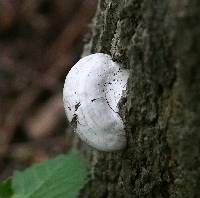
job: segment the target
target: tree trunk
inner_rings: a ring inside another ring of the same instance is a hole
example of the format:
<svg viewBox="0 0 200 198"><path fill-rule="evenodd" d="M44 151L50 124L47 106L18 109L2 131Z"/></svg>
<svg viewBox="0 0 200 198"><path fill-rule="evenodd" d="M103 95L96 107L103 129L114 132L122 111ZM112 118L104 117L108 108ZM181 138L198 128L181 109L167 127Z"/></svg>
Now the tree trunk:
<svg viewBox="0 0 200 198"><path fill-rule="evenodd" d="M127 101L123 101L120 110L126 125L128 144L126 149L119 152L109 153L90 150L92 168L91 179L82 191L80 197L103 198L103 197L116 198L143 197L152 198L200 198L200 96L200 0L163 0L159 1L153 0L103 0L99 2L95 20L94 33L91 43L91 53L101 52L111 55L114 60L120 63L124 67L130 69L130 77L128 83L128 92Z"/></svg>

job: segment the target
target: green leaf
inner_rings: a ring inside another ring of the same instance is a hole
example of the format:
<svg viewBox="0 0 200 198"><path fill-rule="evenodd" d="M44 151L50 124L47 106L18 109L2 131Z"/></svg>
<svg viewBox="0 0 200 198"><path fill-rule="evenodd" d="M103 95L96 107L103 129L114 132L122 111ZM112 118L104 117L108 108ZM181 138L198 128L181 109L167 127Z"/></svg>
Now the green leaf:
<svg viewBox="0 0 200 198"><path fill-rule="evenodd" d="M11 197L13 193L11 185L11 179L7 179L6 181L0 183L0 198L11 198Z"/></svg>
<svg viewBox="0 0 200 198"><path fill-rule="evenodd" d="M11 198L45 198L43 197L52 198L73 198L77 197L78 193L81 188L87 181L87 164L75 151L67 155L62 155L52 160L47 161L39 164L34 165L30 168L22 172L16 172L13 177L13 181L12 185L15 195Z"/></svg>

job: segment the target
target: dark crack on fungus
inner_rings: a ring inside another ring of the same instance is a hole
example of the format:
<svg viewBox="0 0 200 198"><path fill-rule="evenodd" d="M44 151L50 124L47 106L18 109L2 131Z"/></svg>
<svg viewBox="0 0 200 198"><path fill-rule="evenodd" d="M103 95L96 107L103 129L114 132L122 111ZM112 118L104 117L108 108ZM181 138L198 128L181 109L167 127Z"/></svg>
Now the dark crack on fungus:
<svg viewBox="0 0 200 198"><path fill-rule="evenodd" d="M75 107L75 111L77 111L81 104L80 103L80 102L76 104Z"/></svg>

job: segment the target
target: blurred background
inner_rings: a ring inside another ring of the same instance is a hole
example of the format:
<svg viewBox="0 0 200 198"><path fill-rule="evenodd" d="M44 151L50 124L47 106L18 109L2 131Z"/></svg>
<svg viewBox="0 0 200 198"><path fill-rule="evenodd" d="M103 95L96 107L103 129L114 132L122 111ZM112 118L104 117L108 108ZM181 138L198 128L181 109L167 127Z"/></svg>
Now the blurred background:
<svg viewBox="0 0 200 198"><path fill-rule="evenodd" d="M70 68L79 60L84 43L87 43L91 36L91 31L88 27L96 8L96 0L5 0L1 0L0 3L0 181L11 175L15 169L21 170L34 163L48 159L60 153L67 152L70 148L72 140L70 133L67 133L67 123L62 102L62 91L65 77Z"/></svg>

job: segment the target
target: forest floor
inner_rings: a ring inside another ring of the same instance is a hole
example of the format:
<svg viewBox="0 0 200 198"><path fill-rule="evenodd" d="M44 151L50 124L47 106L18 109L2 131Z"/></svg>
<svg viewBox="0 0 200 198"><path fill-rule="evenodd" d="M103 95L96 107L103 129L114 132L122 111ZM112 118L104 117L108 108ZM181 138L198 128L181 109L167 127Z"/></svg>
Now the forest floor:
<svg viewBox="0 0 200 198"><path fill-rule="evenodd" d="M88 25L95 11L96 6L93 0L87 0L83 1L79 0L54 0L50 1L44 0L22 0L20 1L8 0L6 1L0 1L0 180L4 179L12 174L15 169L20 170L34 163L42 161L61 153L67 152L71 145L71 135L66 132L67 123L62 102L62 92L65 76L73 64L79 59L84 43L88 41L91 35Z"/></svg>

